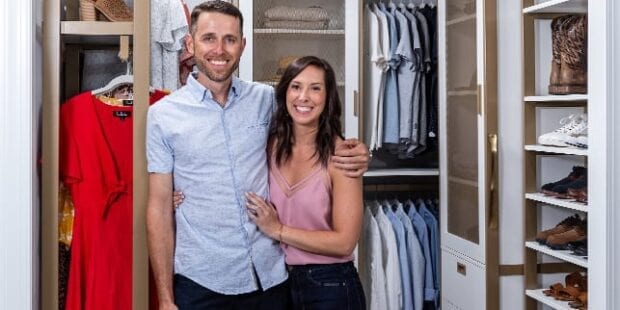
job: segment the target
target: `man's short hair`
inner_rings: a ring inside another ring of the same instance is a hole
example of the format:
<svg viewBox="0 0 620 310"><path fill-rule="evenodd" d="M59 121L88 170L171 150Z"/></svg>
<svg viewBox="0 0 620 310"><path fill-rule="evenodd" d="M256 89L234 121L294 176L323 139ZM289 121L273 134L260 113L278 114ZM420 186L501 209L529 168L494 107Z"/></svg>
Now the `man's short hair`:
<svg viewBox="0 0 620 310"><path fill-rule="evenodd" d="M190 32L193 37L197 29L197 22L199 17L201 13L206 12L215 12L235 17L239 19L240 33L243 37L243 18L242 14L237 7L226 1L217 0L215 1L207 1L200 4L196 6L193 10L191 14L191 19Z"/></svg>

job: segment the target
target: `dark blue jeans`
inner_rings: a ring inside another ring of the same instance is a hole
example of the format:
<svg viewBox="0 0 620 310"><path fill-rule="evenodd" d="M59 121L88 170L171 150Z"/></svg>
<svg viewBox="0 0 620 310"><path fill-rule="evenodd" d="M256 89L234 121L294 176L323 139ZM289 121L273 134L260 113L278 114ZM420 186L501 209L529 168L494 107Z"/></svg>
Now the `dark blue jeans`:
<svg viewBox="0 0 620 310"><path fill-rule="evenodd" d="M256 291L248 293L236 295L226 295L214 292L202 286L188 278L178 274L174 275L174 286L175 302L179 310L211 309L218 310L244 310L249 309L272 310L285 310L290 309L290 289L288 280L278 285L264 291L260 289Z"/></svg>
<svg viewBox="0 0 620 310"><path fill-rule="evenodd" d="M329 309L342 310L365 310L366 308L364 292L356 269L352 262L347 263L329 264L288 266L289 270L289 277L291 289L292 308L307 310L315 309L325 310Z"/></svg>

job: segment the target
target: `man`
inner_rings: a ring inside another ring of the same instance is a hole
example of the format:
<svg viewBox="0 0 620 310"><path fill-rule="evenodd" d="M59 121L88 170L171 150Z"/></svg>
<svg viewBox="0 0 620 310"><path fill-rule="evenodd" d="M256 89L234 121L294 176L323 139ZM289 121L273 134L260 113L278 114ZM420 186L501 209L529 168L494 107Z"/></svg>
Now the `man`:
<svg viewBox="0 0 620 310"><path fill-rule="evenodd" d="M237 67L246 42L242 35L243 16L235 6L222 1L210 1L197 6L192 13L190 33L186 41L188 49L195 59L199 71L196 77L190 75L187 85L163 99L149 109L147 124L147 150L149 178L149 195L147 213L148 246L161 309L286 309L288 300L288 286L283 254L277 242L262 234L246 214L244 193L254 192L263 197L268 197L266 144L269 126L274 106L274 90L269 86L243 81L232 76ZM352 177L360 177L367 167L368 158L366 146L350 140L346 149L336 150L335 163ZM173 187L184 192L183 205L173 212L172 203Z"/></svg>

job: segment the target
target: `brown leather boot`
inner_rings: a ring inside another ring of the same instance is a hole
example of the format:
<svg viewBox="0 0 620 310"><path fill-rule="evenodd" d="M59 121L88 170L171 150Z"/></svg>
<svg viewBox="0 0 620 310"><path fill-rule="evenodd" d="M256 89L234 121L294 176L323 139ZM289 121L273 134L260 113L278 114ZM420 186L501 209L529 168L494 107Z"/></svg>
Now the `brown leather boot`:
<svg viewBox="0 0 620 310"><path fill-rule="evenodd" d="M561 26L567 16L561 16L553 19L551 23L552 37L552 59L551 64L550 79L549 83L548 90L550 94L559 94L558 86L560 85L561 56L560 50L561 50L560 46L562 39Z"/></svg>
<svg viewBox="0 0 620 310"><path fill-rule="evenodd" d="M561 45L562 48L561 53L560 86L557 87L558 94L583 94L587 93L587 17L584 15L570 15L563 24L564 39Z"/></svg>

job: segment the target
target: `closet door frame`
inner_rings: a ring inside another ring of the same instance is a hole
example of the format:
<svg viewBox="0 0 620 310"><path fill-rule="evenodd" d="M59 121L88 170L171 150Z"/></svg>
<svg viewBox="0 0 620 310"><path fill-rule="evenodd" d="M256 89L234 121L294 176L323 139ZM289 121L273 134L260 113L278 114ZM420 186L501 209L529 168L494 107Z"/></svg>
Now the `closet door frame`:
<svg viewBox="0 0 620 310"><path fill-rule="evenodd" d="M447 107L448 102L447 69L447 4L449 0L439 1L438 20L439 82L440 158L440 224L442 253L455 252L481 264L483 268L483 283L479 283L471 277L469 285L481 285L485 293L483 298L486 309L499 309L499 221L498 172L499 168L498 157L497 124L497 15L496 0L476 0L476 79L477 117L478 195L478 243L464 239L448 230L448 162ZM457 271L444 269L441 273L448 276L459 271L457 265ZM452 298L459 298L456 296L446 296L448 300Z"/></svg>
<svg viewBox="0 0 620 310"><path fill-rule="evenodd" d="M498 251L498 215L497 153L493 153L490 135L497 135L497 62L496 5L495 0L476 0L477 93L478 101L477 129L478 143L478 225L479 240L478 244L467 240L448 232L448 181L447 168L448 162L446 123L447 100L446 61L446 6L445 1L439 3L438 19L439 43L439 94L440 128L440 161L441 245L477 261L489 267L489 263L497 265Z"/></svg>

